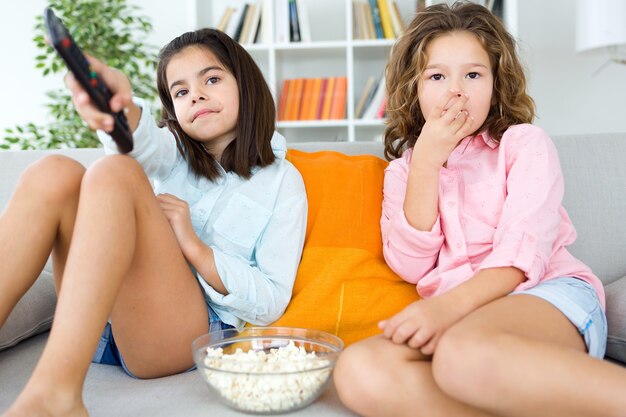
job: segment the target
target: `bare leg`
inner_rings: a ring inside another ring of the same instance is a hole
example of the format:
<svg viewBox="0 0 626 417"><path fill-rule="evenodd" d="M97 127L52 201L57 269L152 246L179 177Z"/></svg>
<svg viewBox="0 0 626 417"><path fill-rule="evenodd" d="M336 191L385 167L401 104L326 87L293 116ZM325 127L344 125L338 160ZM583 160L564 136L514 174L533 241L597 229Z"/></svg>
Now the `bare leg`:
<svg viewBox="0 0 626 417"><path fill-rule="evenodd" d="M403 345L395 345L380 335L349 347L339 359L335 374L335 383L341 400L352 410L366 416L529 416L570 417L621 416L626 408L626 370L608 362L595 359L587 355L582 337L562 313L542 299L528 295L518 295L502 298L472 313L446 332L439 343L431 364L418 352Z"/></svg>
<svg viewBox="0 0 626 417"><path fill-rule="evenodd" d="M6 416L29 415L87 415L82 400L82 387L90 362L106 320L111 315L114 333L129 369L140 377L160 376L183 371L192 365L190 341L208 329L207 312L202 293L179 248L174 234L160 208L145 175L135 160L125 156L111 156L100 160L89 169L83 180L72 242L65 270L53 326L45 350L29 382Z"/></svg>
<svg viewBox="0 0 626 417"><path fill-rule="evenodd" d="M29 166L22 175L14 193L6 208L0 217L0 328L15 305L39 275L52 250L55 266L55 276L58 290L59 279L62 275L72 233L78 203L80 184L85 170L83 166L75 161L63 156L49 156Z"/></svg>
<svg viewBox="0 0 626 417"><path fill-rule="evenodd" d="M360 415L367 416L389 416L476 417L486 417L491 415L452 399L437 386L433 378L430 359L419 352L404 345L397 345L382 336L375 336L348 347L341 355L334 372L334 381L341 400L349 408Z"/></svg>
<svg viewBox="0 0 626 417"><path fill-rule="evenodd" d="M476 311L453 327L442 338L433 359L433 373L437 384L451 397L501 416L541 416L560 417L623 416L626 409L626 370L616 365L590 357L585 352L584 344L576 329L557 309L542 299L528 295L517 295L500 299Z"/></svg>

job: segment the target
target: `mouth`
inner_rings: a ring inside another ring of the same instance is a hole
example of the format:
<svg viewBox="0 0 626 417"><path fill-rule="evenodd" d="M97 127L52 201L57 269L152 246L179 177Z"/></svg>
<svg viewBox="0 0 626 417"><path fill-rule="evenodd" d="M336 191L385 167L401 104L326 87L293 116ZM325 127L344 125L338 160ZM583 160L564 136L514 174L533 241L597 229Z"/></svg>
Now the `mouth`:
<svg viewBox="0 0 626 417"><path fill-rule="evenodd" d="M202 117L215 113L214 111L207 109L202 109L193 114L192 122L196 120L197 118Z"/></svg>

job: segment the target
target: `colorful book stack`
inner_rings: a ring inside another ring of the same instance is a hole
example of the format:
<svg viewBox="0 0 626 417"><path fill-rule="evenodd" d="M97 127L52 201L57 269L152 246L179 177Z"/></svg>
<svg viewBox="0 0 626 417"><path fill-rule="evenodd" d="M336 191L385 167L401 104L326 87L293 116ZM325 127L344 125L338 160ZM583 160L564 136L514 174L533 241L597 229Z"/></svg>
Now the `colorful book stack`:
<svg viewBox="0 0 626 417"><path fill-rule="evenodd" d="M353 39L394 39L401 35L405 30L405 24L402 18L397 4L395 0L353 0L352 4L353 10Z"/></svg>
<svg viewBox="0 0 626 417"><path fill-rule="evenodd" d="M345 119L346 113L347 77L343 77L285 79L282 84L282 88L278 108L278 120L284 121L305 120L328 120Z"/></svg>

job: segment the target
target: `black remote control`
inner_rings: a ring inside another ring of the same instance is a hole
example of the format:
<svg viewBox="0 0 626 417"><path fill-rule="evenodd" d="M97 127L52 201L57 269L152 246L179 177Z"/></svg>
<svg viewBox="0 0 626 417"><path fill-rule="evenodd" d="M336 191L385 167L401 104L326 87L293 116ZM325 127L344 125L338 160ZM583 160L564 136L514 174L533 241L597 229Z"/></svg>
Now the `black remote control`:
<svg viewBox="0 0 626 417"><path fill-rule="evenodd" d="M78 81L88 94L99 110L111 114L114 118L114 129L110 134L115 141L121 153L127 153L133 150L133 138L126 117L122 111L113 114L109 106L109 102L112 96L111 92L94 71L84 55L75 42L62 22L48 6L44 11L44 22L52 45L59 54Z"/></svg>

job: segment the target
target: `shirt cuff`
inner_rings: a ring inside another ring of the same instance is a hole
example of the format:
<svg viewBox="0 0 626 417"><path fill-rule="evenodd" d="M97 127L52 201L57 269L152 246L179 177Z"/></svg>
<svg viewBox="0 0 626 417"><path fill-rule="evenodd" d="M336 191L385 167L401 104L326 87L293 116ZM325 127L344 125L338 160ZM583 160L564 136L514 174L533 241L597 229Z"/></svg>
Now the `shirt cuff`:
<svg viewBox="0 0 626 417"><path fill-rule="evenodd" d="M546 262L541 256L541 252L538 251L538 239L534 234L525 232L520 236L510 235L502 240L481 263L477 270L502 267L514 267L523 271L527 279L522 285L525 287L534 285L539 282L545 271Z"/></svg>
<svg viewBox="0 0 626 417"><path fill-rule="evenodd" d="M416 229L408 223L403 211L391 221L388 238L388 241L393 241L393 246L399 249L406 248L406 254L415 254L416 250L424 254L421 256L430 256L438 253L441 247L443 236L440 223L439 215L430 231L421 231Z"/></svg>
<svg viewBox="0 0 626 417"><path fill-rule="evenodd" d="M258 316L264 313L263 309L253 300L249 300L241 297L242 294L256 294L255 289L245 288L244 284L249 282L249 280L243 279L230 279L230 277L237 277L241 272L241 261L235 260L230 256L225 254L218 248L211 246L217 271L228 293L224 295L218 292L213 288L197 273L200 278L200 283L210 300L217 305L225 307L230 310L237 310L237 316L248 322L254 322Z"/></svg>

